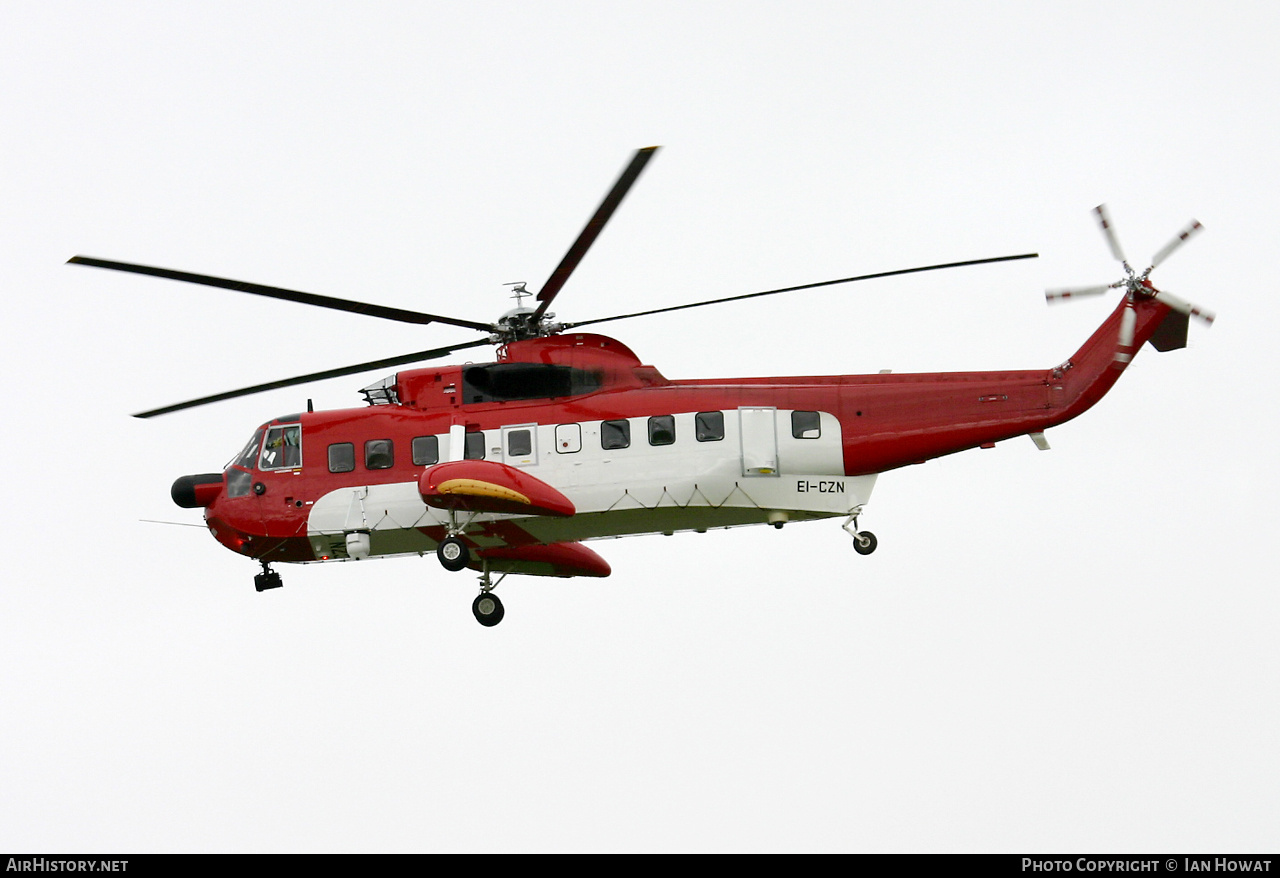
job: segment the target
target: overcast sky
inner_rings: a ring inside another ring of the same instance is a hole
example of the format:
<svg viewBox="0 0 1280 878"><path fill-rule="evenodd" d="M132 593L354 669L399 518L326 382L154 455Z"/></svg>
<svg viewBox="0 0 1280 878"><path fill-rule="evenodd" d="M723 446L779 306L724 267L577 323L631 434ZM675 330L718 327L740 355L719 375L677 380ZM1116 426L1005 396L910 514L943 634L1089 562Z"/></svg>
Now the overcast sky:
<svg viewBox="0 0 1280 878"><path fill-rule="evenodd" d="M6 273L4 578L0 596L0 849L42 852L251 851L1274 851L1280 835L1280 607L1275 578L1276 167L1277 11L1259 3L712 3L547 3L146 3L0 4L0 253ZM1084 417L1049 432L1050 453L1023 439L882 475L861 523L880 537L875 556L855 555L838 521L593 543L615 571L607 580L508 579L503 625L485 630L471 618L472 576L446 574L432 558L281 567L285 588L256 594L253 565L197 529L141 521L200 522L167 496L175 476L219 469L263 420L305 407L348 407L383 370L139 422L129 413L216 391L469 339L465 329L420 328L63 263L74 254L153 264L486 321L510 308L508 282L543 283L636 147L664 145L555 304L570 321L908 266L1036 251L1041 259L832 288L607 326L668 378L1041 368L1064 361L1115 305L1114 298L1046 308L1043 289L1120 277L1089 210L1106 201L1133 262L1143 262L1194 216L1206 231L1155 272L1157 285L1220 313L1182 352L1143 351L1112 393Z"/></svg>

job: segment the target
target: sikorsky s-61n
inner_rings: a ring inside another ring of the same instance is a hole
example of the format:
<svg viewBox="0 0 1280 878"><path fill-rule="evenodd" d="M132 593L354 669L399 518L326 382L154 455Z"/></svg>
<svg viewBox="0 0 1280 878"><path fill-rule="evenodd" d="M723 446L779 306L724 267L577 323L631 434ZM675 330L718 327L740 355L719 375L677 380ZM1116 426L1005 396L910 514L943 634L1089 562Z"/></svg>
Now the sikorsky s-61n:
<svg viewBox="0 0 1280 878"><path fill-rule="evenodd" d="M582 330L590 324L884 276L1034 257L1027 254L883 272L578 322L556 323L548 309L657 148L638 150L529 308L523 283L515 286L518 306L490 324L183 272L77 256L72 263L146 274L416 324L442 324L480 332L483 336L423 351L258 385L141 413L143 417L312 381L420 362L485 344L498 347L493 362L402 370L362 390L367 407L283 415L260 426L223 472L180 477L171 494L180 507L203 508L208 529L221 544L262 564L254 582L259 592L282 585L276 562L314 562L435 553L446 570L479 570L480 589L472 610L483 626L496 625L505 611L493 589L508 574L607 577L611 567L584 540L841 517L858 553L872 553L877 539L857 524L880 472L1026 434L1045 449L1044 431L1084 413L1111 388L1144 342L1163 352L1185 346L1190 316L1212 323L1213 314L1152 286L1148 274L1201 227L1192 221L1139 274L1126 261L1104 207L1095 213L1125 277L1109 285L1048 292L1049 301L1121 290L1123 300L1077 352L1056 367L1021 371L669 380L617 340Z"/></svg>

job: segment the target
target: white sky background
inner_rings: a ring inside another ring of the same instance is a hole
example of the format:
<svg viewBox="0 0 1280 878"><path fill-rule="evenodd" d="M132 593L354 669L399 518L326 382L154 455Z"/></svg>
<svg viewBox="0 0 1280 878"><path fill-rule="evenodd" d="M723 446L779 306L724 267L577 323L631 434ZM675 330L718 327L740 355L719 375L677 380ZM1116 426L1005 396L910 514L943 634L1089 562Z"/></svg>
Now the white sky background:
<svg viewBox="0 0 1280 878"><path fill-rule="evenodd" d="M1280 810L1274 431L1277 13L1269 3L1074 3L1057 11L1022 3L499 3L341 4L253 2L189 9L166 3L0 5L0 251L6 280L4 576L0 607L0 850L48 851L832 850L851 851L1275 851ZM1221 313L1179 353L1144 351L1113 393L1083 418L1050 432L1050 454L1021 439L882 476L862 524L881 538L875 556L856 556L838 522L594 543L615 569L607 581L512 578L501 586L508 618L490 631L471 618L472 574L447 575L433 559L281 567L285 589L254 593L254 566L198 531L139 520L200 521L167 497L175 476L219 469L262 420L305 407L347 407L380 372L240 400L144 422L129 413L219 390L463 340L466 331L408 326L63 263L78 252L485 320L510 307L504 282L543 283L635 147L664 145L555 304L567 321L926 263L1039 251L1039 260L841 287L607 326L668 378L1049 367L1068 357L1116 303L1113 298L1046 309L1044 287L1110 282L1121 275L1088 211L1107 201L1132 261L1142 263L1194 216L1207 230L1155 273L1158 285Z"/></svg>

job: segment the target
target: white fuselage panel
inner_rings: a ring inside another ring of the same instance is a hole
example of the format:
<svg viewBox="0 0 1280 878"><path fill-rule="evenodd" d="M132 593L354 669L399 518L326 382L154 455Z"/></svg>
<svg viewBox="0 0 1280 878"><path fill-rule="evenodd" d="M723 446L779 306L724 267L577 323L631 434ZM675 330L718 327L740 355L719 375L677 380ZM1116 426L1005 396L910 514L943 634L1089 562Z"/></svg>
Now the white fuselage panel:
<svg viewBox="0 0 1280 878"><path fill-rule="evenodd" d="M674 434L646 418L561 424L521 424L485 431L485 458L523 469L561 491L573 502L578 514L567 518L489 514L458 518L467 522L466 536L479 546L505 544L513 526L541 543L736 526L782 520L801 520L846 515L868 501L876 476L844 476L839 420L827 413L803 413L811 420L818 414L817 426L801 432L787 410L754 408L725 412L720 429L701 433L720 437L699 442L694 413L674 414ZM373 555L431 551L450 520L450 513L424 504L416 481L338 489L320 498L311 509L307 529L318 559L345 558L345 534L358 530L371 533ZM462 458L452 447L462 439L457 430L439 437L441 461ZM628 428L631 436L626 447L603 447L620 444Z"/></svg>

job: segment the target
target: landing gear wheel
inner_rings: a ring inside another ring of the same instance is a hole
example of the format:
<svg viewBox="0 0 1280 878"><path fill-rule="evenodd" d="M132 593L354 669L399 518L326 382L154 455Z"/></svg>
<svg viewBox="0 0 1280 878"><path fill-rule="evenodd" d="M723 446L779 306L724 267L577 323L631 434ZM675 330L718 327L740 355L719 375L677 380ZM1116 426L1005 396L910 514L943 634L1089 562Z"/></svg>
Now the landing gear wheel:
<svg viewBox="0 0 1280 878"><path fill-rule="evenodd" d="M472 609L474 616L480 624L486 627L496 626L504 617L504 608L499 598L490 592L482 592L473 602Z"/></svg>
<svg viewBox="0 0 1280 878"><path fill-rule="evenodd" d="M464 569L470 561L470 552L466 545L458 537L450 536L441 541L437 550L437 555L443 567L447 570L455 572Z"/></svg>
<svg viewBox="0 0 1280 878"><path fill-rule="evenodd" d="M869 555L874 552L877 546L877 540L874 534L869 531L860 531L855 534L853 542L853 547L855 551L862 555Z"/></svg>

